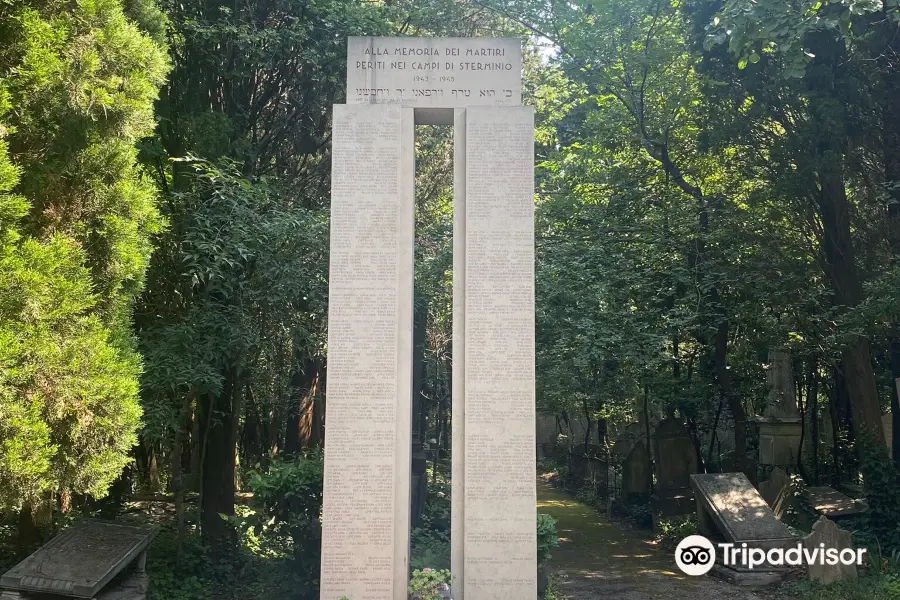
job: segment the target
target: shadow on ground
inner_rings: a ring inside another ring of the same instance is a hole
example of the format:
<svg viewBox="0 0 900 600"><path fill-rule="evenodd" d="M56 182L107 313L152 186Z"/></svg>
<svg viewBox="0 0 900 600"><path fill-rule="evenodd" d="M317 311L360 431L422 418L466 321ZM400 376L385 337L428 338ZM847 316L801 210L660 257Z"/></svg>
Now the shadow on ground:
<svg viewBox="0 0 900 600"><path fill-rule="evenodd" d="M658 549L637 531L631 530L610 521L594 509L576 501L566 493L549 485L540 477L537 483L538 511L552 516L556 519L560 545L554 552L550 565L559 573L561 591L571 600L645 600L654 599L681 600L762 600L768 596L731 586L707 577L689 577L678 571L672 556Z"/></svg>

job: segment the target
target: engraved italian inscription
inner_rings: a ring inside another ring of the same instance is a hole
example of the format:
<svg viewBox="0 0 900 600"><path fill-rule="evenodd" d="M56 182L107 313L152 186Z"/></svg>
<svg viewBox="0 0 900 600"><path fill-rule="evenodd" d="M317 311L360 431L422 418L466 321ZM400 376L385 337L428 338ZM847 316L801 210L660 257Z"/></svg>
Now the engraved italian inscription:
<svg viewBox="0 0 900 600"><path fill-rule="evenodd" d="M520 40L509 38L421 38L351 37L348 41L348 75L347 104L401 104L407 106L438 107L495 106L517 106L521 104L521 82L522 56Z"/></svg>

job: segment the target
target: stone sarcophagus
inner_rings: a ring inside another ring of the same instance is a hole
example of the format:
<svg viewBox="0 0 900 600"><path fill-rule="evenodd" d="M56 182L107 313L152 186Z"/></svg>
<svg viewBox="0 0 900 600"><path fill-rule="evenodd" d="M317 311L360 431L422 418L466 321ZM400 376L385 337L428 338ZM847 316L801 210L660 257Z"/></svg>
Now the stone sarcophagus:
<svg viewBox="0 0 900 600"><path fill-rule="evenodd" d="M78 598L98 600L146 600L148 588L148 578L145 571L146 551L155 532L154 528L130 526L100 521L85 521L62 532L41 548L4 574L0 580L0 600L26 600L42 598L52 594L53 598Z"/></svg>

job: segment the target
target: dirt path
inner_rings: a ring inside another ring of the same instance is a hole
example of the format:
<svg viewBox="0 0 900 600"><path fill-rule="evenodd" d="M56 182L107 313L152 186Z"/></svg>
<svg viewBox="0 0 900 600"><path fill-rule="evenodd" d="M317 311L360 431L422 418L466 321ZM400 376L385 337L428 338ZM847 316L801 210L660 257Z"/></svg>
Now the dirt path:
<svg viewBox="0 0 900 600"><path fill-rule="evenodd" d="M560 576L560 588L569 600L766 600L765 592L755 593L706 577L687 577L677 570L672 556L659 550L635 532L613 523L595 510L576 501L567 494L548 485L543 479L538 478L538 511L552 515L556 520L561 545L554 552L551 563Z"/></svg>

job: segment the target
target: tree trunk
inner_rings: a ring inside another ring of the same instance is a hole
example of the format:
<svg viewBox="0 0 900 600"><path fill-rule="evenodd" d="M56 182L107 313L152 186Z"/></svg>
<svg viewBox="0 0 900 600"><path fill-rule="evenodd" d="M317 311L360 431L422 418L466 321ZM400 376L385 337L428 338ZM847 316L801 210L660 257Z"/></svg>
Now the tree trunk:
<svg viewBox="0 0 900 600"><path fill-rule="evenodd" d="M184 445L184 439L190 426L190 422L192 402L192 394L186 394L183 400L176 425L171 460L171 467L172 489L176 514L177 530L176 565L180 567L183 563L184 549L184 541L186 537L184 506L184 489L182 456Z"/></svg>
<svg viewBox="0 0 900 600"><path fill-rule="evenodd" d="M285 439L285 455L297 455L305 448L317 446L321 443L319 428L321 409L319 399L320 385L320 371L317 357L306 356L300 360L299 366L291 376L291 396L295 399L290 405L287 415L287 429Z"/></svg>
<svg viewBox="0 0 900 600"><path fill-rule="evenodd" d="M191 451L190 476L188 485L188 489L194 492L200 492L202 480L203 450L204 446L201 431L201 423L202 419L199 400L195 399L192 409L191 432Z"/></svg>
<svg viewBox="0 0 900 600"><path fill-rule="evenodd" d="M233 420L237 417L233 411L236 394L240 392L236 369L232 367L226 371L221 395L216 398L208 394L201 396L199 403L203 452L202 450L201 529L203 542L208 547L215 562L223 562L233 556L236 540L234 528L219 515L234 516L235 458L236 440L234 434Z"/></svg>
<svg viewBox="0 0 900 600"><path fill-rule="evenodd" d="M863 295L862 286L851 237L850 208L841 172L841 162L835 159L830 167L821 170L821 190L819 196L819 212L822 223L822 254L825 261L825 271L834 293L836 304L840 307L853 308L861 302ZM866 440L875 445L875 452L886 452L884 433L881 426L880 406L871 355L870 340L860 336L853 336L841 352L844 375L849 396L854 432L860 456L865 452Z"/></svg>
<svg viewBox="0 0 900 600"><path fill-rule="evenodd" d="M33 507L31 503L24 503L19 512L17 535L17 548L18 552L21 556L25 556L29 554L41 544L42 538L41 532L35 521Z"/></svg>
<svg viewBox="0 0 900 600"><path fill-rule="evenodd" d="M883 117L884 153L884 178L889 187L890 195L887 206L887 222L888 240L891 250L891 266L896 267L900 266L900 66L889 58L888 64L883 64L880 71L884 77ZM900 469L900 407L900 327L900 323L893 323L893 335L891 339L891 403L894 463ZM900 43L890 19L885 19L882 26L885 30L885 39L890 40L890 48L886 52L882 45L878 45L876 58L895 57L900 49Z"/></svg>
<svg viewBox="0 0 900 600"><path fill-rule="evenodd" d="M729 332L729 321L723 317L718 326L715 339L714 361L716 376L722 395L726 400L734 422L734 440L735 444L734 467L736 472L745 472L751 480L755 480L756 474L747 473L746 447L747 432L746 415L740 397L733 392L729 372L727 366L727 348ZM713 289L716 301L718 300L718 292Z"/></svg>
<svg viewBox="0 0 900 600"><path fill-rule="evenodd" d="M817 359L814 355L810 360L808 376L807 399L808 412L811 426L811 449L813 468L813 485L819 486L819 458L818 454L819 446L819 421L818 398L818 363Z"/></svg>

